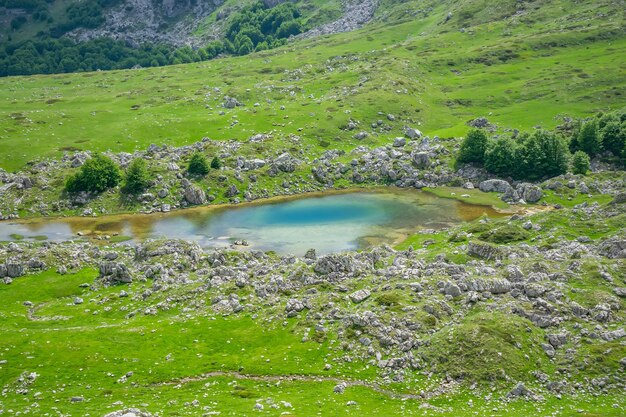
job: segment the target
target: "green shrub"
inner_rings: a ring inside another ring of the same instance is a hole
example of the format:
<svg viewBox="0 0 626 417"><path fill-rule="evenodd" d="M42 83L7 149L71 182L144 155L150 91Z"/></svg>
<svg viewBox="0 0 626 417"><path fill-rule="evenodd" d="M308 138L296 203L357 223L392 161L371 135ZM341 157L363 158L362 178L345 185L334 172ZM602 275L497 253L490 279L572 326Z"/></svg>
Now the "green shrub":
<svg viewBox="0 0 626 417"><path fill-rule="evenodd" d="M71 193L81 192L83 191L87 192L100 193L110 188L117 186L121 179L121 174L117 165L109 158L101 154L97 154L85 162L78 172L69 178L66 184L66 190Z"/></svg>
<svg viewBox="0 0 626 417"><path fill-rule="evenodd" d="M548 178L563 174L567 172L570 154L565 140L560 136L545 130L538 130L529 135L524 135L518 147L516 148L514 162L516 168L515 177L519 179L537 180L543 178Z"/></svg>
<svg viewBox="0 0 626 417"><path fill-rule="evenodd" d="M505 225L490 231L488 231L480 235L481 240L493 243L500 244L505 244L507 243L525 240L529 238L529 233L520 227L513 225Z"/></svg>
<svg viewBox="0 0 626 417"><path fill-rule="evenodd" d="M516 168L515 156L516 152L516 144L510 137L501 137L489 143L485 155L484 166L488 171L501 176L512 176Z"/></svg>
<svg viewBox="0 0 626 417"><path fill-rule="evenodd" d="M375 299L376 303L380 305L385 306L391 307L392 306L399 305L401 300L399 295L396 293L386 293L379 296Z"/></svg>
<svg viewBox="0 0 626 417"><path fill-rule="evenodd" d="M150 179L145 160L140 158L136 158L131 163L126 172L123 189L123 192L130 194L137 194L143 192L149 185Z"/></svg>
<svg viewBox="0 0 626 417"><path fill-rule="evenodd" d="M601 118L599 123L600 127L600 137L602 145L604 149L612 152L615 156L619 156L626 148L626 121L622 121L617 113L611 113Z"/></svg>
<svg viewBox="0 0 626 417"><path fill-rule="evenodd" d="M487 135L484 130L478 129L471 129L462 142L458 157L456 162L463 163L477 163L481 164L484 162L485 152L487 147L488 139Z"/></svg>
<svg viewBox="0 0 626 417"><path fill-rule="evenodd" d="M585 175L590 169L590 158L584 151L578 151L574 153L572 160L572 172L575 174L580 174Z"/></svg>
<svg viewBox="0 0 626 417"><path fill-rule="evenodd" d="M591 158L602 150L601 138L598 133L598 122L595 120L591 120L583 124L578 134L575 138L575 150L581 150L588 154Z"/></svg>
<svg viewBox="0 0 626 417"><path fill-rule="evenodd" d="M216 156L212 159L210 166L214 169L220 169L223 165L220 159Z"/></svg>
<svg viewBox="0 0 626 417"><path fill-rule="evenodd" d="M188 167L188 171L190 175L206 176L209 172L209 165L207 159L204 154L200 153L201 152L197 152L192 155Z"/></svg>

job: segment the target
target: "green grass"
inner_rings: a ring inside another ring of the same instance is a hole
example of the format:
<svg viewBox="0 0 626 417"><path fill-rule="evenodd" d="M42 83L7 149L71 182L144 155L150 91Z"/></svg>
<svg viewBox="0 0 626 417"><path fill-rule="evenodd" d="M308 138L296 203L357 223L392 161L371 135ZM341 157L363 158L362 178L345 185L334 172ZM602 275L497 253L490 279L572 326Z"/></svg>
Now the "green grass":
<svg viewBox="0 0 626 417"><path fill-rule="evenodd" d="M440 25L449 7L440 4L427 16L401 22L376 23L361 31L308 40L251 56L160 68L80 74L5 78L0 81L0 167L11 170L22 168L28 161L43 157L58 157L67 149L130 151L146 148L150 143L177 145L192 143L206 136L216 139L242 141L256 133L273 133L273 139L263 145L269 150L278 152L295 146L290 134L301 137L298 146L311 157L322 152L324 140L333 148L349 150L360 144L373 145L387 142L401 134L404 125L418 126L430 135L461 135L467 131L466 120L483 115L502 127L529 129L538 124L548 127L557 125L557 114L582 115L623 105L624 73L615 57L625 54L626 42L615 20L597 18L598 9L615 16L615 3L581 2L541 2L541 7L528 11L524 18L482 21L476 18L464 23L476 24L463 33L457 30L462 23L455 20L448 27ZM350 118L360 121L362 129L374 131L362 143L351 138L354 132L341 131ZM378 131L367 126L381 118L378 112L395 114L397 122L389 122L390 131ZM247 106L219 113L224 94L236 97ZM503 60L485 61L484 56L497 56L505 49L515 50L519 57ZM584 26L557 17L564 9L589 23Z"/></svg>
<svg viewBox="0 0 626 417"><path fill-rule="evenodd" d="M466 189L459 187L437 187L435 188L424 188L423 190L442 198L449 198L477 205L488 206L494 207L500 209L505 209L510 206L500 198L497 193L486 193L476 189Z"/></svg>
<svg viewBox="0 0 626 417"><path fill-rule="evenodd" d="M319 341L301 342L302 323L294 317L285 324L266 322L262 313L256 320L246 314L227 317L198 315L192 318L176 309L159 312L157 316L138 314L130 318L125 315L134 308L143 309L146 304L131 298L149 287L149 283L138 283L93 291L79 286L96 278L96 270L86 269L74 274L60 275L49 271L16 279L12 285L0 286L0 333L0 360L7 360L0 367L0 386L7 390L0 403L0 409L27 410L29 405L25 400L37 392L37 413L46 414L56 410L67 415L101 415L106 411L123 408L112 404L120 400L127 407L137 407L168 416L195 416L200 412L216 411L228 416L257 415L253 408L258 400L265 405L262 414L279 412L295 416L323 415L340 416L353 414L397 416L422 415L425 402L440 409L437 415L471 416L500 410L511 416L524 416L538 411L561 410L564 415L575 415L579 408L592 415L618 416L626 405L623 396L609 392L602 401L582 395L557 398L549 395L543 403L513 401L505 407L462 386L427 401L395 398L366 386L351 386L342 394L333 394L334 381L323 377L374 382L375 369L362 362L334 363L331 371L322 370L328 357L333 356L332 335ZM420 353L433 359L444 372L469 378L500 379L504 368L510 377L525 379L535 365L546 370L545 355L535 352L544 332L528 325L523 318L477 312L460 323L444 327ZM413 393L437 387L436 382L416 371L403 383L384 387L388 392ZM38 376L27 395L15 394L16 380L23 372L36 372ZM612 356L591 365L599 371L619 359L624 348L612 343ZM579 353L599 360L601 353L590 348ZM31 307L39 321L28 320L26 311ZM77 404L69 402L72 396L82 396L86 400ZM383 296L397 303L400 299L393 292ZM125 384L118 379L132 370L133 374ZM129 298L117 297L121 288L131 293ZM533 361L526 360L522 352L533 351ZM86 301L75 306L72 301L77 295ZM304 375L305 380L291 380L288 375ZM480 366L475 366L475 357L484 358ZM193 288L176 288L180 295ZM200 406L184 406L198 399ZM169 297L177 294L156 295L152 297ZM281 401L289 402L293 408L287 408ZM270 407L272 403L280 405L277 410ZM29 300L35 307L23 306ZM238 377L236 372L252 377ZM465 407L471 399L473 407ZM210 376L207 372L222 372Z"/></svg>

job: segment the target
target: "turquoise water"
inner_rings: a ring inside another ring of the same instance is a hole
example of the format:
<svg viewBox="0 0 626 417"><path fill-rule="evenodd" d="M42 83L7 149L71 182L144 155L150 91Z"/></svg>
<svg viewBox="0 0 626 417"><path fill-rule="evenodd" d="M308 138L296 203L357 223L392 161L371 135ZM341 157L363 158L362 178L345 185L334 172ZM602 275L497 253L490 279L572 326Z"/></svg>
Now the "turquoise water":
<svg viewBox="0 0 626 417"><path fill-rule="evenodd" d="M200 208L178 211L166 214L115 216L105 216L97 218L76 218L45 220L28 223L0 223L0 240L30 239L38 236L57 241L75 239L78 233L91 235L95 233L128 236L134 241L150 238L176 238L194 241L205 247L218 247L229 246L238 240L247 240L250 248L275 251L282 254L302 255L310 248L315 248L318 254L364 248L370 245L382 243L395 244L405 237L423 228L439 228L478 217L484 213L490 215L494 214L491 209L442 198L421 191L392 191L388 192L360 192L301 198L278 202L250 204L223 208Z"/></svg>

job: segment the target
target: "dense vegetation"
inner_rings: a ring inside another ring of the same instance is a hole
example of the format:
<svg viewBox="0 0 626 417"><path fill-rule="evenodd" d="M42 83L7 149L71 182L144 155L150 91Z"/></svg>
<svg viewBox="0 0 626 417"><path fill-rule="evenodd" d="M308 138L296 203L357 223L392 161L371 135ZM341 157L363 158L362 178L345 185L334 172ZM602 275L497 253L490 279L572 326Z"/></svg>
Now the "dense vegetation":
<svg viewBox="0 0 626 417"><path fill-rule="evenodd" d="M523 180L537 180L554 177L566 173L571 166L571 171L578 174L585 174L589 169L591 158L607 151L606 156L615 159L621 158L621 163L626 162L626 111L622 110L605 114L601 113L588 120L577 120L570 126L562 126L555 131L537 130L532 133L516 134L512 136L499 136L489 139L485 131L481 129L471 129L463 141L457 156L457 163L472 163L483 166L487 171L500 176Z"/></svg>
<svg viewBox="0 0 626 417"><path fill-rule="evenodd" d="M232 19L226 31L226 49L240 55L246 55L253 51L270 49L283 44L285 40L291 36L299 34L304 30L299 19L301 15L296 6L289 2L281 4L273 8L268 8L264 3L259 1L244 8Z"/></svg>
<svg viewBox="0 0 626 417"><path fill-rule="evenodd" d="M209 174L209 164L207 159L205 155L199 152L195 152L191 157L188 165L188 173L192 175L203 176Z"/></svg>
<svg viewBox="0 0 626 417"><path fill-rule="evenodd" d="M124 185L122 191L129 194L137 194L142 192L150 185L150 176L147 169L147 165L144 159L137 158L132 161L125 174Z"/></svg>
<svg viewBox="0 0 626 417"><path fill-rule="evenodd" d="M108 157L101 154L96 154L82 165L79 171L68 179L66 185L66 190L71 193L83 192L100 193L119 184L121 178L121 174L117 164Z"/></svg>
<svg viewBox="0 0 626 417"><path fill-rule="evenodd" d="M227 28L224 41L216 40L210 42L201 48L193 49L189 47L176 48L165 44L144 44L138 47L122 41L118 41L108 38L100 38L78 43L66 38L60 38L66 33L79 27L94 28L104 24L103 9L117 4L120 0L90 0L71 4L66 9L67 21L52 26L49 33L39 33L37 39L20 42L10 42L0 45L0 76L81 72L88 71L132 68L136 66L152 67L203 61L215 58L220 54L245 55L254 51L270 49L284 44L286 39L303 31L299 10L291 3L284 3L270 9L262 2L257 2L245 7L233 15ZM28 4L27 10L32 10L33 19L40 18L44 20L51 19L43 2L33 1L33 5ZM27 23L27 18L21 14L13 20L11 25L14 31ZM5 4L11 0L4 0Z"/></svg>

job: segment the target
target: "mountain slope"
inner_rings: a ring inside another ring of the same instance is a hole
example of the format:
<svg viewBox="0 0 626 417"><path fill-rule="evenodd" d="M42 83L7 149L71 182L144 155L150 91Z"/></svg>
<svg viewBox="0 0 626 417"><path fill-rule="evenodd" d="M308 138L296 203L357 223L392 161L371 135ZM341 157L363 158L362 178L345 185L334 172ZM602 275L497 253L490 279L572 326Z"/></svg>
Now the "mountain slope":
<svg viewBox="0 0 626 417"><path fill-rule="evenodd" d="M505 6L465 18L457 8L446 24L450 8L444 2L434 9L410 9L410 15L390 6L396 15L385 15L380 8L375 21L362 30L295 42L287 46L241 58L230 58L178 66L129 71L1 79L0 108L6 116L0 120L0 150L5 156L0 163L3 168L14 169L39 156L58 156L67 149L134 151L152 143L187 144L206 136L216 139L244 139L258 133L273 133L272 146L283 150L296 134L312 157L328 147L350 149L360 143L374 145L403 134L404 125L418 126L431 134L456 135L467 131L466 121L484 115L501 127L530 128L536 125L556 126L556 115L589 115L599 110L624 106L626 77L619 59L626 51L619 4L614 2L534 2L526 13L502 18L502 13L509 14ZM234 97L245 105L229 109L222 108L225 96ZM353 138L359 130L369 133L363 140ZM455 27L478 23L459 31ZM345 129L354 120L356 130ZM479 2L465 2L466 9ZM394 121L387 120L386 114L394 114Z"/></svg>

